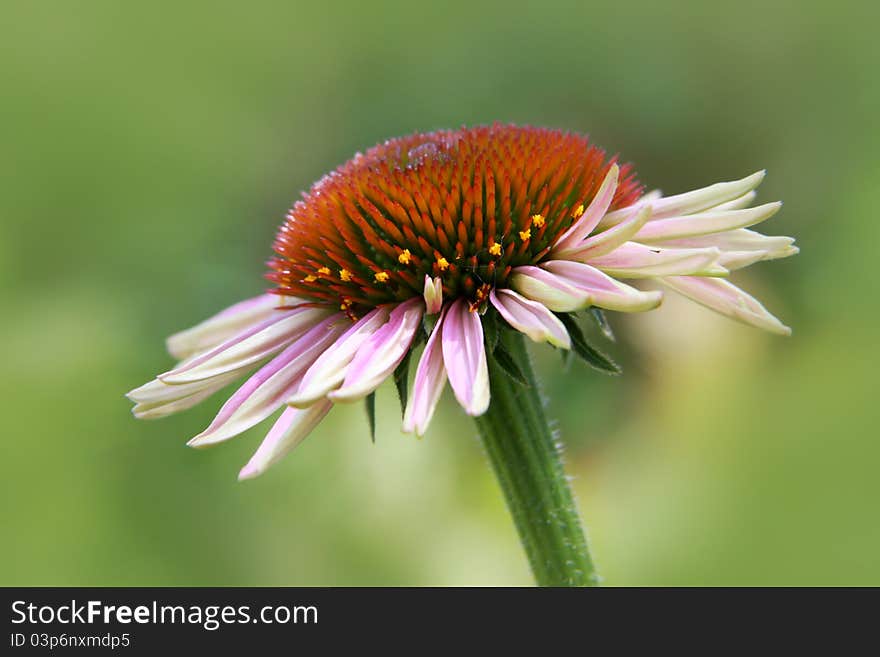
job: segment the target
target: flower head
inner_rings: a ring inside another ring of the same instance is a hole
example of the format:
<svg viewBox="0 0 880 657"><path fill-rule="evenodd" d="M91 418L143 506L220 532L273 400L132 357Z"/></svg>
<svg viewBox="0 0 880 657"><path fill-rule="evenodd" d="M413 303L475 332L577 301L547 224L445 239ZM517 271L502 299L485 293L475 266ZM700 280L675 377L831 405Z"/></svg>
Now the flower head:
<svg viewBox="0 0 880 657"><path fill-rule="evenodd" d="M619 279L652 279L716 311L778 333L790 332L757 301L725 279L729 272L761 260L784 257L798 252L790 237L767 237L748 229L778 211L779 202L749 207L764 173L675 196L644 195L630 165L620 165L582 136L538 128L497 125L416 135L391 140L360 154L316 183L289 212L276 237L268 278L277 286L270 293L237 304L193 328L168 338L168 350L182 361L173 369L130 393L136 417L159 417L193 406L250 370L260 367L226 402L212 423L189 443L201 447L232 438L282 408L286 408L240 476L256 476L301 441L335 404L369 397L392 374L405 389L407 354L426 339L404 415L403 430L424 434L448 378L458 403L471 415L483 414L491 402L486 363L494 348L483 325L489 321L562 349L577 348L583 341L569 315L586 308L638 313L659 306L663 292L637 289Z"/></svg>

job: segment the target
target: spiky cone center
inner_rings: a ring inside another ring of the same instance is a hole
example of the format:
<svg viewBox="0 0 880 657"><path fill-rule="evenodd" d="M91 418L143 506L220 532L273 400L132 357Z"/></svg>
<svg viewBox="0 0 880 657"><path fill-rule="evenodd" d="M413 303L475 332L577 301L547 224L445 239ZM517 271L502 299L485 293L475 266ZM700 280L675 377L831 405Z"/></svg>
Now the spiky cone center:
<svg viewBox="0 0 880 657"><path fill-rule="evenodd" d="M591 202L614 161L584 136L541 128L496 125L413 135L387 141L355 157L317 182L290 210L277 235L267 278L277 284L276 293L339 307L354 318L379 305L403 301L423 293L425 275L442 279L444 299L466 298L474 310L485 304L492 287L503 287L513 267L537 264ZM623 165L611 209L627 207L643 193L629 165Z"/></svg>

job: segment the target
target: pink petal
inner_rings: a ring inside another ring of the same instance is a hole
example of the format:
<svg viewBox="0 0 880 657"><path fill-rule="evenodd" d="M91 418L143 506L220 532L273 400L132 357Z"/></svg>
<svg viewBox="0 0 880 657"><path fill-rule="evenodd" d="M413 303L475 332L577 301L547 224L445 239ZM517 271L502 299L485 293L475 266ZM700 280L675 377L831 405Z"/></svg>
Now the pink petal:
<svg viewBox="0 0 880 657"><path fill-rule="evenodd" d="M425 433L433 415L447 379L447 375L444 366L442 348L442 328L446 314L444 310L434 327L419 362L414 381L413 389L405 413L403 425L403 431L407 433L415 433L420 436Z"/></svg>
<svg viewBox="0 0 880 657"><path fill-rule="evenodd" d="M193 327L170 336L166 341L167 349L171 355L181 360L217 346L245 328L259 323L275 313L277 307L292 301L273 294L265 294L235 304L210 318Z"/></svg>
<svg viewBox="0 0 880 657"><path fill-rule="evenodd" d="M331 346L327 349L307 371L298 390L287 400L288 404L302 408L309 406L332 390L338 387L344 380L347 368L362 345L383 325L387 322L389 315L389 307L383 306L371 311L357 322Z"/></svg>
<svg viewBox="0 0 880 657"><path fill-rule="evenodd" d="M234 371L241 371L280 350L329 315L329 311L322 309L304 307L281 313L246 329L209 352L159 376L161 380L167 383L184 383L211 378Z"/></svg>
<svg viewBox="0 0 880 657"><path fill-rule="evenodd" d="M347 318L340 313L321 322L287 348L257 372L226 402L210 425L201 433L188 442L192 446L207 446L232 438L262 421L278 409L290 395L294 393L299 385L301 376L315 361L343 332Z"/></svg>
<svg viewBox="0 0 880 657"><path fill-rule="evenodd" d="M660 279L664 284L679 293L717 312L753 326L783 335L791 335L791 329L774 316L757 300L726 280L713 278L693 277L682 276Z"/></svg>
<svg viewBox="0 0 880 657"><path fill-rule="evenodd" d="M376 389L395 369L407 353L417 332L420 328L424 305L420 299L413 299L400 304L391 312L388 322L372 335L358 350L347 370L342 386L327 395L331 400L337 402L353 401L362 398Z"/></svg>
<svg viewBox="0 0 880 657"><path fill-rule="evenodd" d="M569 334L560 320L542 304L528 299L509 289L493 289L490 293L490 299L493 305L507 322L514 328L526 335L535 342L548 342L555 346L567 349L571 346Z"/></svg>
<svg viewBox="0 0 880 657"><path fill-rule="evenodd" d="M655 291L642 291L615 280L590 265L567 261L549 261L541 266L548 272L558 277L564 282L580 291L588 297L587 305L592 305L611 310L626 312L641 312L656 308L662 302L662 293Z"/></svg>
<svg viewBox="0 0 880 657"><path fill-rule="evenodd" d="M478 313L470 311L468 303L462 298L452 303L446 316L442 333L442 348L444 364L449 378L450 384L457 399L469 415L476 416L483 414L488 408L490 399L488 372L481 321Z"/></svg>
<svg viewBox="0 0 880 657"><path fill-rule="evenodd" d="M323 400L306 409L288 408L282 413L250 460L239 473L239 480L251 479L261 474L304 440L309 434L326 415L332 407L332 403Z"/></svg>
<svg viewBox="0 0 880 657"><path fill-rule="evenodd" d="M660 190L653 190L645 194L634 203L632 205L609 212L601 219L597 228L602 231L606 230L613 226L617 225L628 218L633 216L633 212L645 209L652 211L653 204L663 198L663 196Z"/></svg>
<svg viewBox="0 0 880 657"><path fill-rule="evenodd" d="M577 218L569 228L556 242L554 246L554 253L570 248L575 247L594 230L611 205L617 186L619 171L619 167L614 163L610 168L599 189L587 208L581 216Z"/></svg>
<svg viewBox="0 0 880 657"><path fill-rule="evenodd" d="M592 258L598 257L611 252L619 246L633 238L650 217L650 206L640 207L634 206L629 217L625 219L615 226L591 236L582 242L578 247L558 253L558 259L567 259L582 262L587 262Z"/></svg>

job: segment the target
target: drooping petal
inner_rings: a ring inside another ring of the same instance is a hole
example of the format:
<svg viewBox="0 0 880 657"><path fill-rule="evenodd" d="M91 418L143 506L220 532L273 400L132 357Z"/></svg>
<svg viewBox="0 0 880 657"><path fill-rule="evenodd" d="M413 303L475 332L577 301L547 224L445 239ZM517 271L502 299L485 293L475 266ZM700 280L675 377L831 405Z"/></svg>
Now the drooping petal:
<svg viewBox="0 0 880 657"><path fill-rule="evenodd" d="M566 261L550 261L541 265L547 272L554 275L587 296L588 304L611 310L626 312L641 312L656 308L662 302L662 293L658 291L642 291L613 279L594 267L581 263Z"/></svg>
<svg viewBox="0 0 880 657"><path fill-rule="evenodd" d="M156 378L126 393L125 396L134 403L152 404L179 399L201 391L211 386L213 382L207 381L197 381L192 383L176 385L167 384Z"/></svg>
<svg viewBox="0 0 880 657"><path fill-rule="evenodd" d="M752 208L723 211L711 211L659 219L653 217L636 233L635 240L644 243L653 243L715 233L752 226L773 216L781 207L781 202L773 202Z"/></svg>
<svg viewBox="0 0 880 657"><path fill-rule="evenodd" d="M274 294L265 294L237 303L193 327L170 336L166 341L167 351L177 359L184 359L217 346L237 333L268 318L279 306L301 302L295 299L286 299Z"/></svg>
<svg viewBox="0 0 880 657"><path fill-rule="evenodd" d="M528 265L513 269L509 278L510 286L525 297L543 305L551 311L560 312L571 312L585 308L591 304L591 299L589 293L578 287L573 285L565 279L541 268Z"/></svg>
<svg viewBox="0 0 880 657"><path fill-rule="evenodd" d="M326 319L305 334L248 379L224 405L209 426L187 443L192 446L207 446L232 438L262 421L274 412L296 391L302 375L327 348L344 332L347 318L340 313Z"/></svg>
<svg viewBox="0 0 880 657"><path fill-rule="evenodd" d="M652 220L669 217L687 215L707 210L742 197L757 187L765 177L766 171L761 170L738 181L717 183L704 188L685 193L667 197L663 197L650 201L652 209ZM625 208L606 214L600 225L604 227L615 225L626 217Z"/></svg>
<svg viewBox="0 0 880 657"><path fill-rule="evenodd" d="M682 276L684 277L669 277L660 279L662 283L685 296L715 311L753 326L783 335L790 335L791 329L774 316L758 301L728 281L724 279Z"/></svg>
<svg viewBox="0 0 880 657"><path fill-rule="evenodd" d="M451 304L445 318L442 333L442 348L444 365L453 391L458 401L469 415L478 416L482 414L488 409L490 398L488 371L483 335L482 323L478 314L469 310L469 304L462 298Z"/></svg>
<svg viewBox="0 0 880 657"><path fill-rule="evenodd" d="M613 164L588 207L556 242L553 249L553 253L575 247L593 231L607 211L613 199L617 186L619 171L619 166Z"/></svg>
<svg viewBox="0 0 880 657"><path fill-rule="evenodd" d="M327 395L333 402L346 402L360 399L375 390L387 377L391 375L409 350L416 333L420 328L424 306L421 299L412 299L398 305L391 313L388 322L372 335L358 350L347 370L342 386Z"/></svg>
<svg viewBox="0 0 880 657"><path fill-rule="evenodd" d="M548 342L552 345L566 349L570 349L571 345L570 337L563 323L551 312L544 305L526 298L509 289L493 289L489 296L492 304L509 324L536 342Z"/></svg>
<svg viewBox="0 0 880 657"><path fill-rule="evenodd" d="M610 253L590 260L589 264L601 270L610 276L626 278L643 278L674 275L723 276L728 274L728 270L717 264L722 252L717 247L697 248L672 248L650 247L634 242L627 242Z"/></svg>
<svg viewBox="0 0 880 657"><path fill-rule="evenodd" d="M384 305L371 311L358 321L327 350L317 360L306 372L298 389L286 402L290 405L302 408L309 406L332 390L338 387L344 380L347 368L362 345L383 325L387 322L389 315L389 308Z"/></svg>
<svg viewBox="0 0 880 657"><path fill-rule="evenodd" d="M432 280L428 275L425 275L424 293L424 297L426 308L426 314L431 315L439 313L442 308L443 297L442 286L442 279L438 276Z"/></svg>
<svg viewBox="0 0 880 657"><path fill-rule="evenodd" d="M241 371L268 356L279 351L330 314L329 310L307 307L303 307L280 313L260 323L250 327L208 352L168 372L158 375L162 381L173 384L184 383L211 378L234 371Z"/></svg>
<svg viewBox="0 0 880 657"><path fill-rule="evenodd" d="M239 376L240 372L232 372L212 379L185 384L170 385L156 379L127 393L127 397L136 403L131 412L137 419L154 419L164 417L191 408L229 384Z"/></svg>
<svg viewBox="0 0 880 657"><path fill-rule="evenodd" d="M239 480L251 479L265 472L270 466L278 461L306 438L309 434L326 415L332 407L332 403L322 399L307 409L301 409L289 407L282 413L250 460L239 473Z"/></svg>
<svg viewBox="0 0 880 657"><path fill-rule="evenodd" d="M625 219L615 226L591 236L582 242L578 247L558 253L559 259L569 259L581 262L587 262L591 259L611 252L619 246L633 238L650 217L651 210L649 206L640 207L636 206L632 208L630 218Z"/></svg>
<svg viewBox="0 0 880 657"><path fill-rule="evenodd" d="M445 309L434 327L421 356L415 376L413 388L404 416L403 429L404 433L415 433L420 436L424 435L436 408L447 379L446 371L444 366L442 348L442 328L446 313Z"/></svg>

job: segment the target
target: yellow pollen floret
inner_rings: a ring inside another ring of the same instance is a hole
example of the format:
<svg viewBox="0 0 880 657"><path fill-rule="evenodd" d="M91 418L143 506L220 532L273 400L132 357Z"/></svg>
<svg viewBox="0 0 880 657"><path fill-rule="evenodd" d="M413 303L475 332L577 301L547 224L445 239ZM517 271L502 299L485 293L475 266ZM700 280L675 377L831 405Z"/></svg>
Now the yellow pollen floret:
<svg viewBox="0 0 880 657"><path fill-rule="evenodd" d="M532 215L532 221L533 225L539 228L543 227L545 223L545 218L540 214Z"/></svg>
<svg viewBox="0 0 880 657"><path fill-rule="evenodd" d="M405 265L410 263L411 259L411 253L408 249L404 249L398 256L398 260L400 263Z"/></svg>
<svg viewBox="0 0 880 657"><path fill-rule="evenodd" d="M341 304L340 305L340 309L343 310L347 310L352 306L351 302L347 300L343 300Z"/></svg>
<svg viewBox="0 0 880 657"><path fill-rule="evenodd" d="M342 281L346 282L350 281L352 276L350 272L346 269L342 268L339 272L339 276Z"/></svg>
<svg viewBox="0 0 880 657"><path fill-rule="evenodd" d="M525 230L519 232L519 236L522 241L526 241L530 239L531 235L531 232L529 228Z"/></svg>
<svg viewBox="0 0 880 657"><path fill-rule="evenodd" d="M329 268L325 266L323 266L317 270L318 273L324 275L329 275L331 272Z"/></svg>
<svg viewBox="0 0 880 657"><path fill-rule="evenodd" d="M573 211L572 216L574 218L579 218L583 213L585 208L584 208L583 204L581 204Z"/></svg>
<svg viewBox="0 0 880 657"><path fill-rule="evenodd" d="M441 257L437 259L437 264L440 271L445 271L447 270L449 266L449 262L444 258L446 257Z"/></svg>
<svg viewBox="0 0 880 657"><path fill-rule="evenodd" d="M316 276L312 275L308 275L302 280L305 282L309 283L313 282L318 279L317 278Z"/></svg>
<svg viewBox="0 0 880 657"><path fill-rule="evenodd" d="M502 249L501 244L493 241L488 250L491 256L497 256L501 255Z"/></svg>
<svg viewBox="0 0 880 657"><path fill-rule="evenodd" d="M386 283L389 279L389 274L386 272L379 272L374 275L375 282L380 283Z"/></svg>

